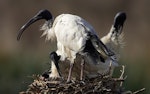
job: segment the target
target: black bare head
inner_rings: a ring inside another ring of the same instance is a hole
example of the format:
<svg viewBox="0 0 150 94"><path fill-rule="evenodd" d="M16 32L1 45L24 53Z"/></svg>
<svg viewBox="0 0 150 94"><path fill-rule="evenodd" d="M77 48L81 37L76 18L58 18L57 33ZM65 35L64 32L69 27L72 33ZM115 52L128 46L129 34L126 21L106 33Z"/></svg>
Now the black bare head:
<svg viewBox="0 0 150 94"><path fill-rule="evenodd" d="M17 38L17 40L20 40L20 38L26 28L28 28L30 25L39 20L44 19L47 21L51 21L53 18L51 13L47 10L41 10L32 18L24 25L23 25L19 31Z"/></svg>
<svg viewBox="0 0 150 94"><path fill-rule="evenodd" d="M47 10L45 9L46 10L41 10L37 13L38 14L34 16L36 17L34 18L39 17L39 21L41 17L42 20L43 19L47 20L47 21L52 19L53 18L51 13Z"/></svg>
<svg viewBox="0 0 150 94"><path fill-rule="evenodd" d="M122 28L124 23L126 19L126 13L124 12L121 12L117 13L114 19L114 25L115 29L120 30L118 29Z"/></svg>
<svg viewBox="0 0 150 94"><path fill-rule="evenodd" d="M59 54L58 56L56 52L51 52L50 55L50 59L51 59L56 62L58 62L60 58Z"/></svg>

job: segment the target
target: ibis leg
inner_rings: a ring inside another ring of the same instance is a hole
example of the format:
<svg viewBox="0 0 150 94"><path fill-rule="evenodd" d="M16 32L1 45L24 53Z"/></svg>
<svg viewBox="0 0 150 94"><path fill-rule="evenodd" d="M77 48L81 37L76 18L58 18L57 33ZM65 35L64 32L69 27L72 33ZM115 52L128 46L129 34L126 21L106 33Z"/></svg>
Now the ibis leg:
<svg viewBox="0 0 150 94"><path fill-rule="evenodd" d="M74 63L70 63L70 67L68 77L67 82L70 82L72 73L72 68L73 70Z"/></svg>
<svg viewBox="0 0 150 94"><path fill-rule="evenodd" d="M80 80L82 81L83 80L84 68L85 63L84 59L82 59L81 63L81 67Z"/></svg>

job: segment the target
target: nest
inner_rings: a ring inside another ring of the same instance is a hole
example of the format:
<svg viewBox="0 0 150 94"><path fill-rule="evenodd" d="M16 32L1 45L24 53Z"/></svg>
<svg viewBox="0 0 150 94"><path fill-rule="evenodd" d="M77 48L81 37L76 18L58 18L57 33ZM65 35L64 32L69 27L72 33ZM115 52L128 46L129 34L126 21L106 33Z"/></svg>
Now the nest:
<svg viewBox="0 0 150 94"><path fill-rule="evenodd" d="M109 72L105 74L98 74L96 77L92 78L85 77L85 79L84 81L74 80L72 82L68 83L66 83L66 80L60 79L46 79L44 78L40 75L35 75L33 76L34 80L33 83L30 84L28 89L25 91L19 93L22 94L135 94L140 93L146 89L144 88L134 92L127 90L125 90L125 89L122 85L126 78L127 77L123 77L124 73L124 65L122 68L120 77L115 78L110 75Z"/></svg>

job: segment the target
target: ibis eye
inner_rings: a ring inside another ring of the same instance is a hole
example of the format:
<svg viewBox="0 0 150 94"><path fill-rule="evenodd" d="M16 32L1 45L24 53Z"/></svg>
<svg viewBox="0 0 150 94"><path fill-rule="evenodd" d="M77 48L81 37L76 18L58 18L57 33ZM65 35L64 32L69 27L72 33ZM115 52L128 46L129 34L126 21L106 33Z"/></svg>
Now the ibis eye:
<svg viewBox="0 0 150 94"><path fill-rule="evenodd" d="M116 31L112 31L112 34L116 33L114 32Z"/></svg>

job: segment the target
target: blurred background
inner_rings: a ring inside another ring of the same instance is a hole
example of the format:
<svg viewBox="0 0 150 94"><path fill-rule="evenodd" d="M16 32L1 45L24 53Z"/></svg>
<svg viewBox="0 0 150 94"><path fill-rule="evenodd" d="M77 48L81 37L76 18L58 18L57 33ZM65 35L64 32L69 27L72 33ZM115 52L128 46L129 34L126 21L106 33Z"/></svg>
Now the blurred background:
<svg viewBox="0 0 150 94"><path fill-rule="evenodd" d="M125 73L128 77L125 82L124 85L126 89L134 91L140 89L144 87L146 88L145 94L150 94L150 67L149 69L150 63L150 24L150 0L91 0L32 0L0 0L0 85L1 83L0 90L0 94L15 94L21 91L26 90L28 85L30 84L33 79L31 78L32 74L40 74L50 67L48 63L49 63L49 53L54 50L56 50L56 43L45 42L45 38L40 38L42 31L39 30L40 26L45 22L43 21L39 21L27 29L19 43L16 39L17 33L21 26L37 13L40 9L47 9L51 11L54 17L60 14L65 13L69 13L78 15L85 19L94 27L97 32L99 32L99 36L101 37L105 35L109 32L114 17L117 12L122 11L127 12L127 19L125 23L123 31L124 31L125 37L126 46L122 50L121 56L120 65L125 65L126 69Z"/></svg>

